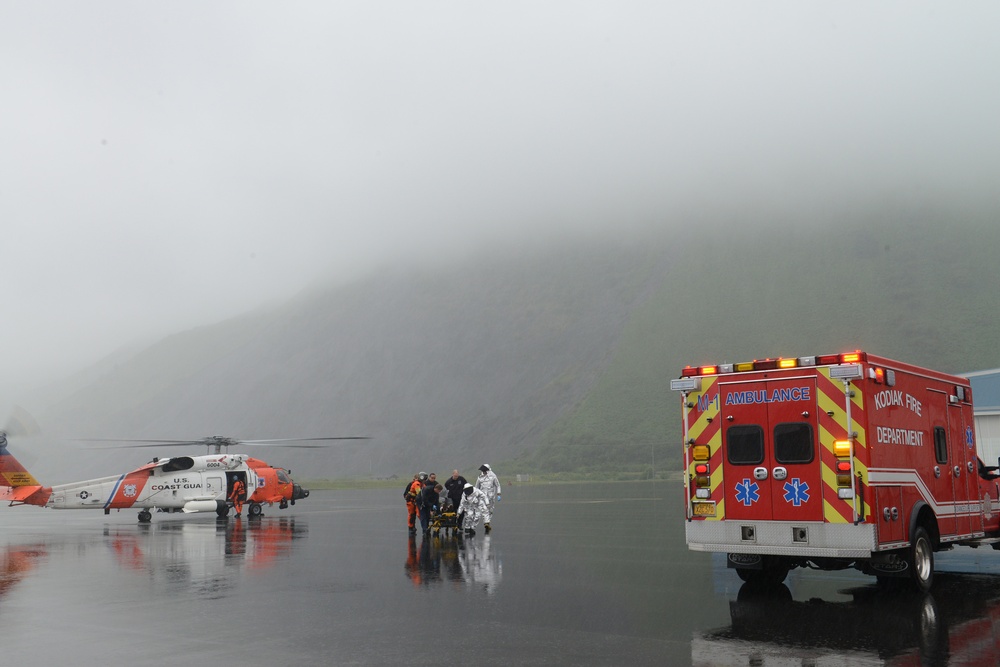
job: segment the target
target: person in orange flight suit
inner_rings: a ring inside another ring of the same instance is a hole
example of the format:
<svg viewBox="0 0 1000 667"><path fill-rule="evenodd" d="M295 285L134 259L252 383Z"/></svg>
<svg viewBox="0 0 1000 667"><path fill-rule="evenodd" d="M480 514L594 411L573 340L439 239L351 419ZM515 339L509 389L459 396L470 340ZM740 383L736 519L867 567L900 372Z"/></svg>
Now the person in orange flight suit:
<svg viewBox="0 0 1000 667"><path fill-rule="evenodd" d="M405 499L408 513L408 526L410 535L415 535L416 531L416 520L419 509L417 505L417 499L428 476L426 472L419 472L407 486L403 494Z"/></svg>
<svg viewBox="0 0 1000 667"><path fill-rule="evenodd" d="M241 516L241 513L245 497L245 483L240 479L238 478L234 480L230 497L237 517Z"/></svg>

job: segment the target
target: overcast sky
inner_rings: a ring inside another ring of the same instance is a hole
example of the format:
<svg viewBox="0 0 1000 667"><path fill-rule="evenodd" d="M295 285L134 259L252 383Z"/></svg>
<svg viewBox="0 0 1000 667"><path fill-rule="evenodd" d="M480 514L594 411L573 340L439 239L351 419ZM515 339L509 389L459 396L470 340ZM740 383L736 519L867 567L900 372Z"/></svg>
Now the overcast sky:
<svg viewBox="0 0 1000 667"><path fill-rule="evenodd" d="M50 2L35 0L0 4L0 292L5 316L0 341L0 401L58 373L84 366L137 338L219 320L289 295L326 276L345 278L390 262L458 254L492 241L529 242L539 235L670 220L685 206L766 198L852 195L876 183L903 191L935 189L960 195L997 188L1000 177L1000 4L993 2L448 2Z"/></svg>

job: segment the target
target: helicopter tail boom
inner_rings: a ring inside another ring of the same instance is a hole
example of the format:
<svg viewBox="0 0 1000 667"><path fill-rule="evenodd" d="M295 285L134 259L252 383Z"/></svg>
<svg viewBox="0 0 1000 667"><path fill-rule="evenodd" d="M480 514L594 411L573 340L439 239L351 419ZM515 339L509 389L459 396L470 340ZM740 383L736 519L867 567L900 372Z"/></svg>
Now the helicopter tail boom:
<svg viewBox="0 0 1000 667"><path fill-rule="evenodd" d="M45 505L51 493L51 488L42 487L38 482L8 450L5 441L0 447L0 501L9 501L11 505L20 504Z"/></svg>

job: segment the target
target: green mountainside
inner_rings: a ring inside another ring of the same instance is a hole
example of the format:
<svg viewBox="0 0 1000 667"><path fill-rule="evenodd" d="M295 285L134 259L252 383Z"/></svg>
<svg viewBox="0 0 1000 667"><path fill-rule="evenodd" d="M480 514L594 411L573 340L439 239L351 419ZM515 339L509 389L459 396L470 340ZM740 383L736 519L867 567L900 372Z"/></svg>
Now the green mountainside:
<svg viewBox="0 0 1000 667"><path fill-rule="evenodd" d="M537 473L642 479L673 473L679 461L679 399L668 388L683 366L858 349L957 373L1000 366L1000 275L994 255L1000 244L999 206L947 209L867 203L842 219L829 210L785 212L772 218L730 216L723 222L699 219L623 240L606 237L483 255L447 267L396 269L342 286L311 289L285 305L173 335L131 357L88 372L86 385L53 403L39 419L71 437L192 439L218 434L249 439L369 434L371 441L351 442L328 450L282 451L279 464L308 470L308 477L410 476L416 469L469 472L485 460L504 474ZM121 453L88 453L96 474L120 469Z"/></svg>
<svg viewBox="0 0 1000 667"><path fill-rule="evenodd" d="M538 469L643 478L668 473L679 461L680 421L679 400L668 386L685 365L747 361L759 358L831 353L859 349L957 374L1000 366L1000 270L995 253L1000 246L1000 220L993 212L969 211L961 215L899 210L892 215L876 215L794 229L784 222L701 235L688 239L670 264L656 293L632 314L612 360L587 396L548 430L537 451L514 462L510 469L526 473Z"/></svg>

